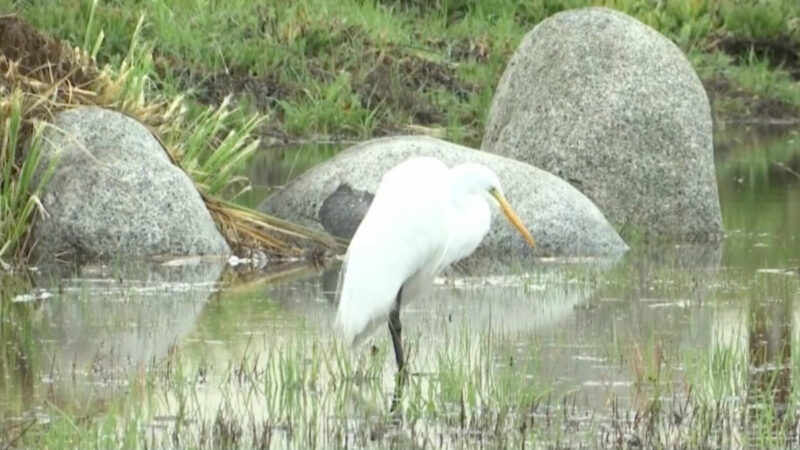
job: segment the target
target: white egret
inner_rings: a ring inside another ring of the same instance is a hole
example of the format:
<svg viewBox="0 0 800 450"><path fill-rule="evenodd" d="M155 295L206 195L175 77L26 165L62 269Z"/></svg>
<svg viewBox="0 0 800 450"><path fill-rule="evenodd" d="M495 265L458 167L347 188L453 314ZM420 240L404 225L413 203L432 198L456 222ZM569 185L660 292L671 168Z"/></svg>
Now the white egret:
<svg viewBox="0 0 800 450"><path fill-rule="evenodd" d="M534 246L534 239L504 197L499 179L493 171L483 165L468 163L449 168L440 160L430 157L413 157L392 168L383 177L371 205L353 237L348 248L340 280L340 296L335 322L346 343L354 345L370 335L380 325L388 321L398 369L402 372L405 364L401 339L400 307L429 290L434 278L450 264L471 254L489 231L491 218L490 204L497 205L530 245Z"/></svg>

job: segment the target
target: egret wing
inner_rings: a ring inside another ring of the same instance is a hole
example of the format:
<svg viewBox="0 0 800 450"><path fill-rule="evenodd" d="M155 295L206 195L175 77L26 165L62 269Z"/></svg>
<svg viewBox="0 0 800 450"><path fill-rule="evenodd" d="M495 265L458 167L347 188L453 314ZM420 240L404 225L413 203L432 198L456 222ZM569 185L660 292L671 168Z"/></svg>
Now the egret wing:
<svg viewBox="0 0 800 450"><path fill-rule="evenodd" d="M431 158L413 158L393 168L383 178L371 206L350 243L343 270L336 324L347 342L352 344L370 335L375 328L385 322L394 307L398 292L406 281L420 274L433 273L446 244L449 206L448 168L438 160Z"/></svg>

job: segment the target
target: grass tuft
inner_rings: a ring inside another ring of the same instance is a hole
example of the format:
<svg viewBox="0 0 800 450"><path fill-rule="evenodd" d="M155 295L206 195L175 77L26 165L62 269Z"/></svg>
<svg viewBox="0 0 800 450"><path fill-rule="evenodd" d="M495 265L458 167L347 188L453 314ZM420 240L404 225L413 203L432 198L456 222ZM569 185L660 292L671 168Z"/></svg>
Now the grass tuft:
<svg viewBox="0 0 800 450"><path fill-rule="evenodd" d="M35 172L41 161L42 124L38 124L34 129L29 140L23 142L23 92L16 88L7 98L0 100L0 117L4 117L0 131L0 221L0 267L5 268L11 267L9 261L27 258L26 252L30 247L26 241L29 237L30 225L36 213L44 214L40 199L43 187L52 174L54 166L52 161L42 177L36 178Z"/></svg>

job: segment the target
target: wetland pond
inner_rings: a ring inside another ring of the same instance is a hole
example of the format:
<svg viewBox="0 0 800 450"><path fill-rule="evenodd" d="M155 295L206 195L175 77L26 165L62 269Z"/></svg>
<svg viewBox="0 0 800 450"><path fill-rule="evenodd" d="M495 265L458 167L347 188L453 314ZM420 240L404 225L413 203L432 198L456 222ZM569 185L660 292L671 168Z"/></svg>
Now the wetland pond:
<svg viewBox="0 0 800 450"><path fill-rule="evenodd" d="M370 345L353 352L339 346L329 330L338 268L287 267L276 273L249 273L213 262L125 267L88 267L60 277L32 272L26 277L1 275L0 409L2 416L0 443L10 447L257 448L418 448L737 447L797 446L800 427L800 174L800 134L789 129L765 134L744 130L717 137L716 163L726 238L722 243L635 248L619 262L541 260L528 271L479 276L456 271L438 280L430 296L407 307L402 314L411 373L398 410L390 413L395 367L388 333L378 332ZM266 152L253 168L255 184L278 185L323 157L306 150Z"/></svg>

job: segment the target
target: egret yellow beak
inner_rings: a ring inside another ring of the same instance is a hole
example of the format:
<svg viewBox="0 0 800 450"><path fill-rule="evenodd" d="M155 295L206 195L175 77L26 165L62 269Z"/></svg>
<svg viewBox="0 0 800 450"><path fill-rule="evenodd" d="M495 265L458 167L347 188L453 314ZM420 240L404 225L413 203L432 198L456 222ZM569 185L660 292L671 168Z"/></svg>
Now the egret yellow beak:
<svg viewBox="0 0 800 450"><path fill-rule="evenodd" d="M535 247L535 243L534 239L521 220L501 193L496 190L492 190L491 194L498 202L503 213L512 225L521 233L525 240L529 243L531 247Z"/></svg>

